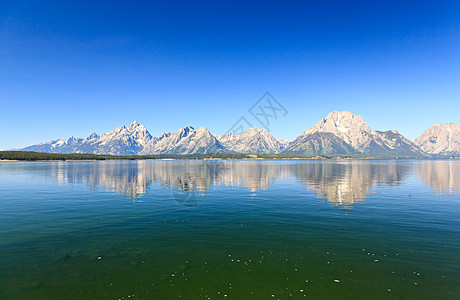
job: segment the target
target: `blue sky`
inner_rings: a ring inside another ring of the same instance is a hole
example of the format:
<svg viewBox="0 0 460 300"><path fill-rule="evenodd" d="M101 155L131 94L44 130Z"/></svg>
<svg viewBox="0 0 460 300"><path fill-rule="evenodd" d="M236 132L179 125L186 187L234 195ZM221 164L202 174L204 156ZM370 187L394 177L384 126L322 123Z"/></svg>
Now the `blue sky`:
<svg viewBox="0 0 460 300"><path fill-rule="evenodd" d="M348 110L363 116L374 130L397 129L411 140L435 123L460 122L460 3L456 1L334 1L76 1L0 1L0 149L10 149L70 136L85 137L94 131L101 133L136 120L146 126L153 135L159 135L164 131L174 131L187 125L208 127L215 134L224 134L242 115L261 128L247 111L267 90L288 110L288 115L270 124L271 133L278 138L293 139L333 110Z"/></svg>

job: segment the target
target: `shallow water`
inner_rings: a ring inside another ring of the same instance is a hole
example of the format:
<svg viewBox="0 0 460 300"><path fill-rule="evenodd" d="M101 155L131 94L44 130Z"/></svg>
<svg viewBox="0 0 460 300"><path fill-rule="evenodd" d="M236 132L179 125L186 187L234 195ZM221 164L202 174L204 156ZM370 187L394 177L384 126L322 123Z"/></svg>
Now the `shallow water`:
<svg viewBox="0 0 460 300"><path fill-rule="evenodd" d="M354 299L460 299L460 161L404 160L253 160L249 161L160 161L0 162L0 299Z"/></svg>

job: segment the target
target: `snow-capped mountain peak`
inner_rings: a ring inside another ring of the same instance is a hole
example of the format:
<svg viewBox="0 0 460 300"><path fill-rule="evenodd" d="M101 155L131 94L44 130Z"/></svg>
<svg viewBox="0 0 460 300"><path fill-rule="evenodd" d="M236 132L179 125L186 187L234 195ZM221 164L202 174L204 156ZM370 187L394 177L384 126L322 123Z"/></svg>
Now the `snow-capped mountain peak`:
<svg viewBox="0 0 460 300"><path fill-rule="evenodd" d="M460 155L460 124L452 123L447 123L445 124L436 124L426 130L415 140L415 144L419 146L428 153L437 155L441 154L450 155Z"/></svg>
<svg viewBox="0 0 460 300"><path fill-rule="evenodd" d="M437 124L427 130L414 142L409 141L396 130L378 131L371 129L364 119L347 111L333 111L313 126L309 128L293 141L279 140L275 138L265 129L253 127L241 134L227 133L221 136L213 135L207 128L201 127L196 131L192 126L184 127L174 132L166 132L158 137L152 137L145 126L135 121L126 126L122 125L109 132L100 134L93 133L85 138L70 137L28 147L22 150L29 151L60 153L83 153L125 155L150 154L234 153L252 153L256 154L271 153L305 154L350 155L399 156L418 156L427 154L444 155L458 155L460 151L460 125L455 123L443 124Z"/></svg>
<svg viewBox="0 0 460 300"><path fill-rule="evenodd" d="M260 129L256 127L252 127L240 135L238 135L231 133L224 134L220 139L220 140L224 146L232 151L240 153L280 153L285 143L281 143L277 140L265 129Z"/></svg>
<svg viewBox="0 0 460 300"><path fill-rule="evenodd" d="M98 135L94 132L86 138L76 138L72 136L65 140L59 140L41 145L27 147L23 150L62 153L85 153L102 154L125 155L130 155L139 153L152 138L150 134L144 126L136 122L134 122L127 126L124 125L120 126L109 132Z"/></svg>
<svg viewBox="0 0 460 300"><path fill-rule="evenodd" d="M383 156L392 155L420 155L421 151L418 147L398 133L397 131L379 132L372 130L364 118L347 111L333 111L325 118L316 123L313 127L308 128L304 133L289 144L286 150L288 153L303 154L358 154Z"/></svg>
<svg viewBox="0 0 460 300"><path fill-rule="evenodd" d="M94 140L100 138L100 136L94 132L85 139L87 140Z"/></svg>
<svg viewBox="0 0 460 300"><path fill-rule="evenodd" d="M190 126L186 126L173 133L165 133L158 139L152 139L145 147L140 154L160 154L164 153L175 154L208 153L219 152L227 152L216 137L210 133L208 129L201 127L197 130Z"/></svg>

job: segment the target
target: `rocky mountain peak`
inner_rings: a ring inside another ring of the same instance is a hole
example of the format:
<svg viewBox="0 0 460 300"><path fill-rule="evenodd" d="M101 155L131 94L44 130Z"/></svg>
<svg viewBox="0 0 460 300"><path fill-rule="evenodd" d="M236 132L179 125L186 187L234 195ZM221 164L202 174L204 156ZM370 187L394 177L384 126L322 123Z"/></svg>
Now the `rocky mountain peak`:
<svg viewBox="0 0 460 300"><path fill-rule="evenodd" d="M241 136L230 132L218 137L220 136L215 137L224 145L226 145L233 144L235 140L236 140Z"/></svg>
<svg viewBox="0 0 460 300"><path fill-rule="evenodd" d="M384 156L392 156L403 155L412 156L421 155L421 150L410 141L406 139L396 131L380 132L373 130L363 118L348 111L332 111L328 116L309 128L300 136L289 145L286 151L290 153L321 154L358 154Z"/></svg>
<svg viewBox="0 0 460 300"><path fill-rule="evenodd" d="M271 135L266 129L262 129L255 127L251 127L242 134L238 135L231 133L227 133L220 137L220 141L224 146L226 148L232 151L242 153L280 153L285 144L280 142Z"/></svg>
<svg viewBox="0 0 460 300"><path fill-rule="evenodd" d="M136 121L134 121L134 122L127 126L126 129L129 132L143 132L147 131L146 127L142 124L141 124Z"/></svg>
<svg viewBox="0 0 460 300"><path fill-rule="evenodd" d="M211 135L210 131L206 128L204 127L200 127L197 131L198 134L207 134Z"/></svg>
<svg viewBox="0 0 460 300"><path fill-rule="evenodd" d="M302 135L304 136L308 136L315 133L329 133L334 135L341 139L354 148L362 151L368 147L372 137L376 137L377 133L371 129L361 116L355 115L347 111L338 112L340 111L333 111L325 118L316 123L316 124L305 131Z"/></svg>
<svg viewBox="0 0 460 300"><path fill-rule="evenodd" d="M211 134L208 129L201 127L197 130L190 126L186 126L171 134L164 134L158 139L154 139L142 150L141 154L158 154L162 153L179 154L206 153L210 153L225 152L225 150L221 144L214 135Z"/></svg>
<svg viewBox="0 0 460 300"><path fill-rule="evenodd" d="M132 130L137 128L141 126L143 127L145 126L141 125L136 121L135 121L126 127L131 130Z"/></svg>
<svg viewBox="0 0 460 300"><path fill-rule="evenodd" d="M177 131L178 132L182 135L186 136L187 135L191 132L193 132L196 130L191 126L187 126L183 128L182 128Z"/></svg>
<svg viewBox="0 0 460 300"><path fill-rule="evenodd" d="M334 111L330 113L324 120L325 128L332 127L336 128L342 132L346 132L350 130L350 129L359 128L363 130L369 131L370 129L369 125L365 122L364 118L358 115L354 115L354 114L348 111L344 111L340 112L338 111Z"/></svg>
<svg viewBox="0 0 460 300"><path fill-rule="evenodd" d="M71 136L64 142L69 143L77 142L79 139L73 136Z"/></svg>
<svg viewBox="0 0 460 300"><path fill-rule="evenodd" d="M252 136L256 135L271 136L271 135L267 130L263 128L251 127L251 128L245 131L241 136Z"/></svg>
<svg viewBox="0 0 460 300"><path fill-rule="evenodd" d="M424 151L428 153L437 155L441 154L450 155L456 155L460 154L460 124L452 123L448 123L444 124L436 124L424 131L414 142L417 145Z"/></svg>
<svg viewBox="0 0 460 300"><path fill-rule="evenodd" d="M86 153L123 155L146 154L182 154L205 153L252 153L256 154L273 153L343 155L410 156L420 156L428 154L443 155L460 155L460 125L455 123L437 124L428 129L414 142L409 141L396 130L386 131L376 131L370 128L363 118L348 111L333 111L291 142L274 138L267 130L253 127L241 134L227 133L221 136L211 134L209 130L203 127L196 130L191 126L184 127L172 133L164 133L159 137L152 137L145 126L135 121L127 126L123 125L109 132L100 135L93 133L86 138L80 138L70 137L64 140L57 140L24 148L25 151L31 151L61 153Z"/></svg>
<svg viewBox="0 0 460 300"><path fill-rule="evenodd" d="M333 111L329 113L325 119L327 120L329 119L333 120L348 119L359 119L364 120L361 116L355 115L352 112L348 111Z"/></svg>
<svg viewBox="0 0 460 300"><path fill-rule="evenodd" d="M238 135L230 132L225 134L219 137L222 139L227 138L232 138L240 136Z"/></svg>
<svg viewBox="0 0 460 300"><path fill-rule="evenodd" d="M252 127L250 128L243 133L243 134L246 133L255 133L253 134L257 133L260 133L261 131L262 130L256 127Z"/></svg>
<svg viewBox="0 0 460 300"><path fill-rule="evenodd" d="M94 132L86 138L88 139L86 140L98 139L100 136Z"/></svg>

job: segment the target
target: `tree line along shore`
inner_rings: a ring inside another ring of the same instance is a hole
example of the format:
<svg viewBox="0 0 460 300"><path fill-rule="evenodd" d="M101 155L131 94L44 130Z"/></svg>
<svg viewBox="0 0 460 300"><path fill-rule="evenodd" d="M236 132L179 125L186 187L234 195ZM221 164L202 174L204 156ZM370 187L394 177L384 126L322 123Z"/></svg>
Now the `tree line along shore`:
<svg viewBox="0 0 460 300"><path fill-rule="evenodd" d="M21 161L44 161L55 160L59 161L74 160L144 160L179 159L248 159L294 159L305 158L316 159L328 158L327 156L317 155L313 156L301 155L273 154L236 154L220 153L198 154L168 154L146 155L129 155L125 156L119 155L91 154L80 154L78 153L66 154L35 152L23 151L0 151L0 160Z"/></svg>
<svg viewBox="0 0 460 300"><path fill-rule="evenodd" d="M56 161L79 160L163 160L167 159L186 160L215 159L355 159L388 158L412 158L410 157L382 157L359 155L340 156L326 155L302 155L280 154L239 154L219 153L197 154L168 154L146 155L130 155L126 156L98 154L81 154L77 153L67 154L50 153L21 151L0 151L0 160L15 161ZM448 158L460 158L455 156L451 157L445 157Z"/></svg>

